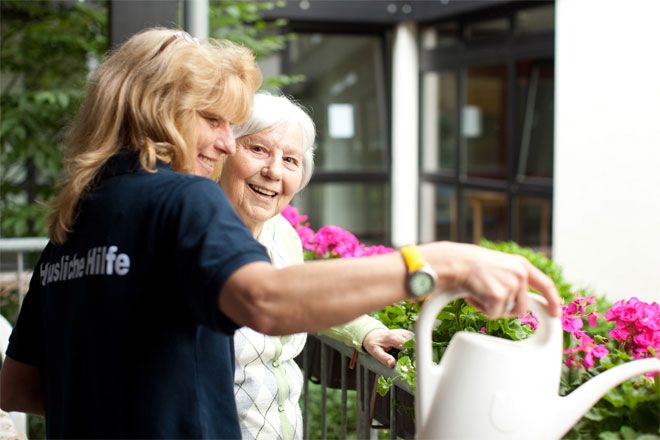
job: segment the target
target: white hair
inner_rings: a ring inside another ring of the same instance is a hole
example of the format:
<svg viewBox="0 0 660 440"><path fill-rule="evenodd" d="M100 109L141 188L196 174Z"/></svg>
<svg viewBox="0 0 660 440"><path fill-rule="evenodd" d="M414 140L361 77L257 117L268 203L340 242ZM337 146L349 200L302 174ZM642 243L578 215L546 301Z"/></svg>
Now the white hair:
<svg viewBox="0 0 660 440"><path fill-rule="evenodd" d="M303 140L302 176L300 187L297 191L302 190L310 181L314 166L314 145L316 133L314 123L303 107L290 98L283 96L277 96L264 92L258 92L254 97L252 113L246 122L232 127L234 136L239 143L242 137L249 136L269 128L283 124L287 126L295 126L300 130Z"/></svg>

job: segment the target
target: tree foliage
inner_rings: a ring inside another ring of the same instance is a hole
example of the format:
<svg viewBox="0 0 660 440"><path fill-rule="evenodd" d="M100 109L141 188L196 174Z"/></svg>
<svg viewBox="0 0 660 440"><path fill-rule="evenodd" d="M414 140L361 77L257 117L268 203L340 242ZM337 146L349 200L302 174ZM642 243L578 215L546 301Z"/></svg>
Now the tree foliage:
<svg viewBox="0 0 660 440"><path fill-rule="evenodd" d="M1 110L0 135L0 237L46 236L46 202L56 193L55 184L62 168L62 150L65 131L84 94L84 87L88 74L108 47L107 4L100 0L77 1L35 0L30 1L2 0L0 4L0 66L1 70L0 85ZM211 37L228 39L242 44L253 50L259 59L282 50L294 34L283 32L286 20L264 21L260 14L275 7L279 3L238 0L222 0L210 2L210 20ZM301 76L279 76L266 79L264 88L278 88L302 80Z"/></svg>
<svg viewBox="0 0 660 440"><path fill-rule="evenodd" d="M1 18L0 25L1 106L0 141L0 206L2 213L0 220L0 237L46 235L46 216L45 203L54 193L55 182L61 170L61 149L66 125L75 111L83 94L89 64L107 49L106 11L103 4L90 2L20 1L4 1L0 3Z"/></svg>
<svg viewBox="0 0 660 440"><path fill-rule="evenodd" d="M283 19L268 21L261 18L263 13L279 6L283 6L286 2L281 0L270 2L262 2L239 0L216 0L210 2L209 28L211 37L221 39L227 39L241 44L251 49L255 54L258 60L279 52L284 49L289 41L295 39L295 34L286 31L287 20ZM264 87L266 89L277 89L304 80L303 75L276 75L264 79Z"/></svg>

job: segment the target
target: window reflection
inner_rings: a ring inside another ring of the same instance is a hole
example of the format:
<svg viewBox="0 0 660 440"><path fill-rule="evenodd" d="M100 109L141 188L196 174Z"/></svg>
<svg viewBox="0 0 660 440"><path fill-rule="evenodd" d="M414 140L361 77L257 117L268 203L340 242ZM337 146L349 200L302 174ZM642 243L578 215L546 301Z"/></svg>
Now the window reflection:
<svg viewBox="0 0 660 440"><path fill-rule="evenodd" d="M289 87L287 91L313 110L311 114L317 129L316 165L318 170L329 171L374 170L386 170L388 157L384 77L381 42L379 37L370 35L364 36L316 34L299 34L298 38L290 43L287 71L305 75L305 81Z"/></svg>
<svg viewBox="0 0 660 440"><path fill-rule="evenodd" d="M456 202L456 191L451 187L447 185L440 185L424 182L421 187L420 208L420 216L421 222L420 233L421 241L426 242L438 240L449 240L458 241Z"/></svg>
<svg viewBox="0 0 660 440"><path fill-rule="evenodd" d="M458 103L457 76L456 72L447 71L445 72L430 72L425 74L423 80L424 91L422 95L423 110L421 116L423 120L422 127L423 159L423 167L425 171L432 171L443 170L453 172L457 163L455 155L458 129L458 117L457 113Z"/></svg>
<svg viewBox="0 0 660 440"><path fill-rule="evenodd" d="M389 197L387 185L379 183L312 183L294 198L294 205L303 213L309 216L312 228L316 229L324 225L336 225L348 230L357 236L361 241L373 244L385 244L389 235Z"/></svg>
<svg viewBox="0 0 660 440"><path fill-rule="evenodd" d="M488 178L505 178L507 159L506 136L506 78L507 70L504 64L494 66L486 66L470 67L467 71L467 104L463 110L462 132L465 148L464 152L466 171L468 175Z"/></svg>
<svg viewBox="0 0 660 440"><path fill-rule="evenodd" d="M524 246L531 247L539 250L549 256L550 252L551 234L551 198L520 197L516 200L515 207L516 224L515 241Z"/></svg>
<svg viewBox="0 0 660 440"><path fill-rule="evenodd" d="M510 29L510 20L506 17L496 19L480 21L468 24L464 29L464 35L466 40L476 40L500 37L506 37Z"/></svg>
<svg viewBox="0 0 660 440"><path fill-rule="evenodd" d="M555 8L553 4L518 11L516 19L518 32L522 34L527 33L532 34L530 33L552 32L554 29L554 24L555 16L554 12Z"/></svg>
<svg viewBox="0 0 660 440"><path fill-rule="evenodd" d="M424 29L421 35L421 40L422 48L426 50L438 48L447 48L455 46L460 42L459 33L459 24L456 22L445 22Z"/></svg>
<svg viewBox="0 0 660 440"><path fill-rule="evenodd" d="M519 156L517 174L517 181L524 181L526 177L533 177L551 179L553 175L554 114L554 63L551 59L540 61L522 61L517 63L517 80L519 143Z"/></svg>
<svg viewBox="0 0 660 440"><path fill-rule="evenodd" d="M421 28L422 61L425 70L422 75L421 133L420 240L444 239L477 242L484 238L492 240L512 240L548 252L551 245L551 234L554 122L554 2L516 2L508 8L478 17L468 15L457 21L432 24Z"/></svg>
<svg viewBox="0 0 660 440"><path fill-rule="evenodd" d="M507 196L504 192L473 190L466 190L463 195L463 241L477 243L483 238L495 241L502 241L507 240L508 232Z"/></svg>

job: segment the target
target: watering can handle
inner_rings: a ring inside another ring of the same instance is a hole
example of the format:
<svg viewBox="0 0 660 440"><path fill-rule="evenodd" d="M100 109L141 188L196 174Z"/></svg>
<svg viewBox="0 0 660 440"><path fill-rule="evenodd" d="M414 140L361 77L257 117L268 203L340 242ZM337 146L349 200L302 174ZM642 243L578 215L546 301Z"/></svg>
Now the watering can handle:
<svg viewBox="0 0 660 440"><path fill-rule="evenodd" d="M440 373L440 367L432 363L432 332L438 314L446 304L457 299L469 296L466 292L454 293L441 293L437 291L427 297L420 311L416 324L416 345L415 352L417 375L417 382L416 391L418 422L424 423L428 415L424 413L429 409ZM551 344L561 347L561 343L553 341L562 339L562 330L558 320L550 316L545 308L547 301L539 295L530 293L529 306L539 319L539 326L536 332L529 338L518 343L541 347Z"/></svg>

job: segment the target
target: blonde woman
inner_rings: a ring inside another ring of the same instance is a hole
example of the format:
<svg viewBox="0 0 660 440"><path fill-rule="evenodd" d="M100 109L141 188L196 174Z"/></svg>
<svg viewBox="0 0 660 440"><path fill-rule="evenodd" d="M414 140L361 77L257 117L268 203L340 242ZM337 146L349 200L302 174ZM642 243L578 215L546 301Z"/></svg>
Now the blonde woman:
<svg viewBox="0 0 660 440"><path fill-rule="evenodd" d="M65 155L66 166L60 192L54 202L49 231L50 241L39 259L9 345L0 380L0 409L45 414L47 438L240 438L240 430L233 394L233 332L243 325L272 336L327 328L406 297L406 267L400 255L383 255L346 262L340 260L275 269L266 253L236 214L219 186L209 178L221 157L236 152L230 124L243 122L250 113L252 98L262 79L251 52L229 43L199 42L179 30L151 29L130 38L104 61L90 81L89 91L74 122ZM490 316L521 312L526 306L527 284L537 288L549 299L551 312L558 313L559 298L550 280L522 259L459 244L433 243L418 247L418 253L438 275L437 289L465 289ZM518 305L505 311L506 303Z"/></svg>

